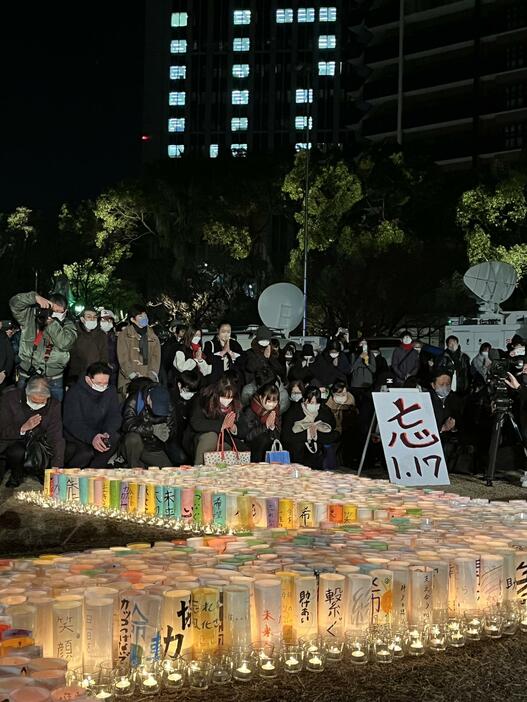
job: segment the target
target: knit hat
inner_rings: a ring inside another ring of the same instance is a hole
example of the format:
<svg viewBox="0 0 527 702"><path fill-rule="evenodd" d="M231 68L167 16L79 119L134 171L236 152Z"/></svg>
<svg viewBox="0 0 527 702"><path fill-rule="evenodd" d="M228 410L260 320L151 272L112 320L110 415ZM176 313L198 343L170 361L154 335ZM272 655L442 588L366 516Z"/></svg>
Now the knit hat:
<svg viewBox="0 0 527 702"><path fill-rule="evenodd" d="M270 342L273 335L270 329L266 326L262 324L257 330L255 338L256 338L256 341L268 341Z"/></svg>
<svg viewBox="0 0 527 702"><path fill-rule="evenodd" d="M111 310L101 309L99 313L100 318L103 318L108 317L114 320L115 320L115 316L113 312Z"/></svg>

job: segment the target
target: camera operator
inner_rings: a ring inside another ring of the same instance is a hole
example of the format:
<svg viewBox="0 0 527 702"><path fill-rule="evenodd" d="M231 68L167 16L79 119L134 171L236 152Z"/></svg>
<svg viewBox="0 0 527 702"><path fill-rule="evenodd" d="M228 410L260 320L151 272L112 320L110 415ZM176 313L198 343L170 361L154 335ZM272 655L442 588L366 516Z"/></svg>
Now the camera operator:
<svg viewBox="0 0 527 702"><path fill-rule="evenodd" d="M64 391L64 372L70 357L70 351L77 337L77 331L73 320L67 317L67 300L62 294L52 294L48 300L35 292L19 293L10 299L11 311L21 327L19 354L20 361L18 386L24 388L28 379L36 375L47 379L52 397L62 402Z"/></svg>
<svg viewBox="0 0 527 702"><path fill-rule="evenodd" d="M516 395L517 403L515 407L515 414L523 442L524 447L527 447L527 363L524 357L517 357L522 359L521 372L515 374L508 372L504 382L510 388L515 391Z"/></svg>

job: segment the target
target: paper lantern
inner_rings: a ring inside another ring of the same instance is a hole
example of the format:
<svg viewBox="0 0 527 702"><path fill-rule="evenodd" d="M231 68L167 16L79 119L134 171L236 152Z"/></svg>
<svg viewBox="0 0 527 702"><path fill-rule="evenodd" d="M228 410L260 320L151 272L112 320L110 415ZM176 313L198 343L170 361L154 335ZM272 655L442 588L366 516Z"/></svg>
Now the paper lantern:
<svg viewBox="0 0 527 702"><path fill-rule="evenodd" d="M176 658L181 655L187 654L192 649L191 591L187 589L169 590L164 593L161 620L161 641L163 653L163 658Z"/></svg>
<svg viewBox="0 0 527 702"><path fill-rule="evenodd" d="M113 634L114 612L114 600L109 598L86 598L84 609L84 664L88 671L95 671L101 664L113 661Z"/></svg>
<svg viewBox="0 0 527 702"><path fill-rule="evenodd" d="M318 627L320 635L342 638L344 633L344 624L345 604L344 595L346 580L346 576L335 573L321 573L319 577L318 598Z"/></svg>

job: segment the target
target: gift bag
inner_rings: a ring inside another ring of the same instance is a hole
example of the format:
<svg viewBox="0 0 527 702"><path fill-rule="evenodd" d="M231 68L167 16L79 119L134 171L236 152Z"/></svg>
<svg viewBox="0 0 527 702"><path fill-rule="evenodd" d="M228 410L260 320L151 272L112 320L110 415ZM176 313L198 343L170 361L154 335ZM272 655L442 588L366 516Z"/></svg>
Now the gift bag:
<svg viewBox="0 0 527 702"><path fill-rule="evenodd" d="M277 438L273 443L270 451L267 451L265 457L265 462L269 463L290 464L291 462L290 455L289 451L284 451L280 441Z"/></svg>
<svg viewBox="0 0 527 702"><path fill-rule="evenodd" d="M229 431L229 442L234 449L225 451L225 431L221 431L218 437L217 451L213 452L206 452L204 455L204 464L208 466L227 465L246 465L251 463L251 456L250 451L239 452L232 436Z"/></svg>

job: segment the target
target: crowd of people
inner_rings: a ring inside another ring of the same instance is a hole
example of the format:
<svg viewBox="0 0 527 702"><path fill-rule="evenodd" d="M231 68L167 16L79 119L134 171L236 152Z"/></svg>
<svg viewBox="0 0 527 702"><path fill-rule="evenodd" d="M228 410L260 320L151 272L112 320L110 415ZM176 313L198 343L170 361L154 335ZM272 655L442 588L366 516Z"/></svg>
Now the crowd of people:
<svg viewBox="0 0 527 702"><path fill-rule="evenodd" d="M505 381L517 409L522 432L526 435L527 423L521 421L527 406L527 365L523 340L516 336L506 350L495 350L486 342L473 360L464 353L457 338L450 335L443 350L432 349L405 330L389 364L376 343L363 338L352 344L344 333L328 339L324 349L317 353L311 344L281 343L265 325L258 328L247 351L241 348L228 322L221 322L213 338L204 342L201 328L175 325L163 345L153 330L144 305L132 306L118 332L113 311L85 308L77 321L69 312L66 299L58 293L45 298L34 292L16 294L9 302L14 320L4 322L0 331L0 461L10 473L7 486L17 487L29 472L42 480L45 467L101 467L111 464L131 467L201 465L207 452L216 451L221 436L227 449L250 451L253 462L262 461L278 440L290 454L291 460L318 469L355 466L368 440L368 465L383 460L377 433L369 434L374 415L372 392L394 386L419 388L429 391L450 470L470 473L486 456L494 406L491 377L493 359L505 358L511 365Z"/></svg>

